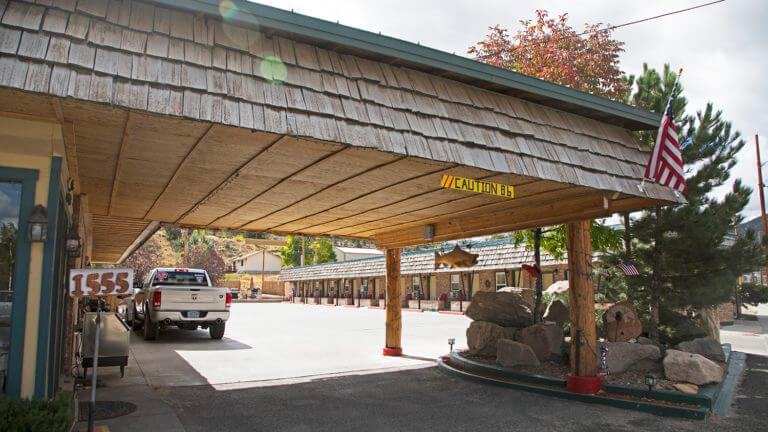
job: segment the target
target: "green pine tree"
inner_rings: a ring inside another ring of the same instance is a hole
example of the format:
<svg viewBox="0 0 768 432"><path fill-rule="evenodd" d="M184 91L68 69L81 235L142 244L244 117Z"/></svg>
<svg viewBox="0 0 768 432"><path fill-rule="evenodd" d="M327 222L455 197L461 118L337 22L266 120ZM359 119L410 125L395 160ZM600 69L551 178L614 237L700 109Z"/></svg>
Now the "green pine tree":
<svg viewBox="0 0 768 432"><path fill-rule="evenodd" d="M730 192L720 200L712 196L711 192L728 181L738 153L745 145L738 132L732 130L731 124L709 102L703 110L693 115L683 116L687 100L678 94L672 104L685 167L688 192L684 195L689 203L657 207L645 211L624 231L632 244L603 258L604 263L615 272L614 266L621 261L631 260L641 272L640 276L615 277L608 283L615 288L626 287L627 297L640 308L650 321L649 334L657 339L662 307L668 310L710 307L729 300L735 292L738 276L761 265L764 259L762 248L753 235L737 238L728 238L734 224L741 220L740 213L747 205L752 191L736 179ZM644 65L644 74L636 80L637 88L630 100L636 107L663 113L677 75L666 64L662 75ZM654 134L645 133L640 136L649 146L653 144Z"/></svg>

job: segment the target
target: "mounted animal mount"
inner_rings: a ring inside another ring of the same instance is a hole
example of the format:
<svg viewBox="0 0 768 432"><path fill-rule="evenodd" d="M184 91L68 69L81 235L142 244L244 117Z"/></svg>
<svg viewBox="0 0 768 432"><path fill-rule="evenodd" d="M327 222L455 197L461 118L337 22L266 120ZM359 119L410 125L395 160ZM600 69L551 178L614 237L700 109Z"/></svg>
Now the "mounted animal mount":
<svg viewBox="0 0 768 432"><path fill-rule="evenodd" d="M457 244L452 251L441 255L441 254L435 251L435 260L434 269L437 270L441 264L449 268L465 268L477 265L479 254L472 254L461 249L458 244Z"/></svg>

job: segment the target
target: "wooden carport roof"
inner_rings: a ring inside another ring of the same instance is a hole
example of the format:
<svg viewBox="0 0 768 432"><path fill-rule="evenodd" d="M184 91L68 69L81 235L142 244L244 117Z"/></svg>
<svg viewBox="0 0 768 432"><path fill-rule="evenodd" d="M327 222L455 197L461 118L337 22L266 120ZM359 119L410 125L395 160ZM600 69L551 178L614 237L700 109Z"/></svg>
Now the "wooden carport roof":
<svg viewBox="0 0 768 432"><path fill-rule="evenodd" d="M194 227L369 238L388 248L423 243L422 226L435 223L437 241L605 216L613 212L684 200L668 188L649 183L638 189L649 152L630 130L651 128L659 120L655 114L424 47L260 5L238 2L239 14L231 20L222 20L215 0L100 1L96 0L0 1L0 112L49 119L62 123L69 167L78 193L88 194L89 212L94 215L94 261L120 261L162 222ZM516 185L514 200L439 188L442 173ZM266 57L278 57L285 66L285 78L277 83L263 76Z"/></svg>

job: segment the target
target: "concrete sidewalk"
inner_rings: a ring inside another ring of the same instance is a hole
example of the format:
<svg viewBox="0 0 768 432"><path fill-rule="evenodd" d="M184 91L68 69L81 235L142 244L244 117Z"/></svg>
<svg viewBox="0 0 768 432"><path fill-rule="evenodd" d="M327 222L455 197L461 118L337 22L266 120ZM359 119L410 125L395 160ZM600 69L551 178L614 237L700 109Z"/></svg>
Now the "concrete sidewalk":
<svg viewBox="0 0 768 432"><path fill-rule="evenodd" d="M125 373L125 377L121 379L118 367L109 367L99 368L99 373L96 394L96 401L119 401L133 403L138 408L133 413L111 419L95 421L95 426L107 426L110 432L144 432L153 431L176 432L185 432L185 429L173 410L159 397L154 388L149 385L140 367L136 362L132 352ZM80 405L88 405L92 391L88 388L79 391L77 395ZM75 431L87 431L87 422L79 422ZM89 378L92 371L88 370Z"/></svg>
<svg viewBox="0 0 768 432"><path fill-rule="evenodd" d="M733 350L757 355L768 356L768 304L763 304L755 308L745 311L745 315L756 312L757 320L735 320L734 325L722 327L720 332L721 336L721 342L728 343L732 345Z"/></svg>

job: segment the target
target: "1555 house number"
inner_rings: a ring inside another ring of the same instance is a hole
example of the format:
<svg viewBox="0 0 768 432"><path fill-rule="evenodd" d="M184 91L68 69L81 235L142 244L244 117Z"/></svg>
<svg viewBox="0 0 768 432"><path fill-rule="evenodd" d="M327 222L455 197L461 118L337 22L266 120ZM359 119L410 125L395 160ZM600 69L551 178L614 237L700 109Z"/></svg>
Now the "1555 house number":
<svg viewBox="0 0 768 432"><path fill-rule="evenodd" d="M69 279L69 288L70 296L76 297L87 296L130 295L134 293L133 285L134 269L71 269Z"/></svg>

